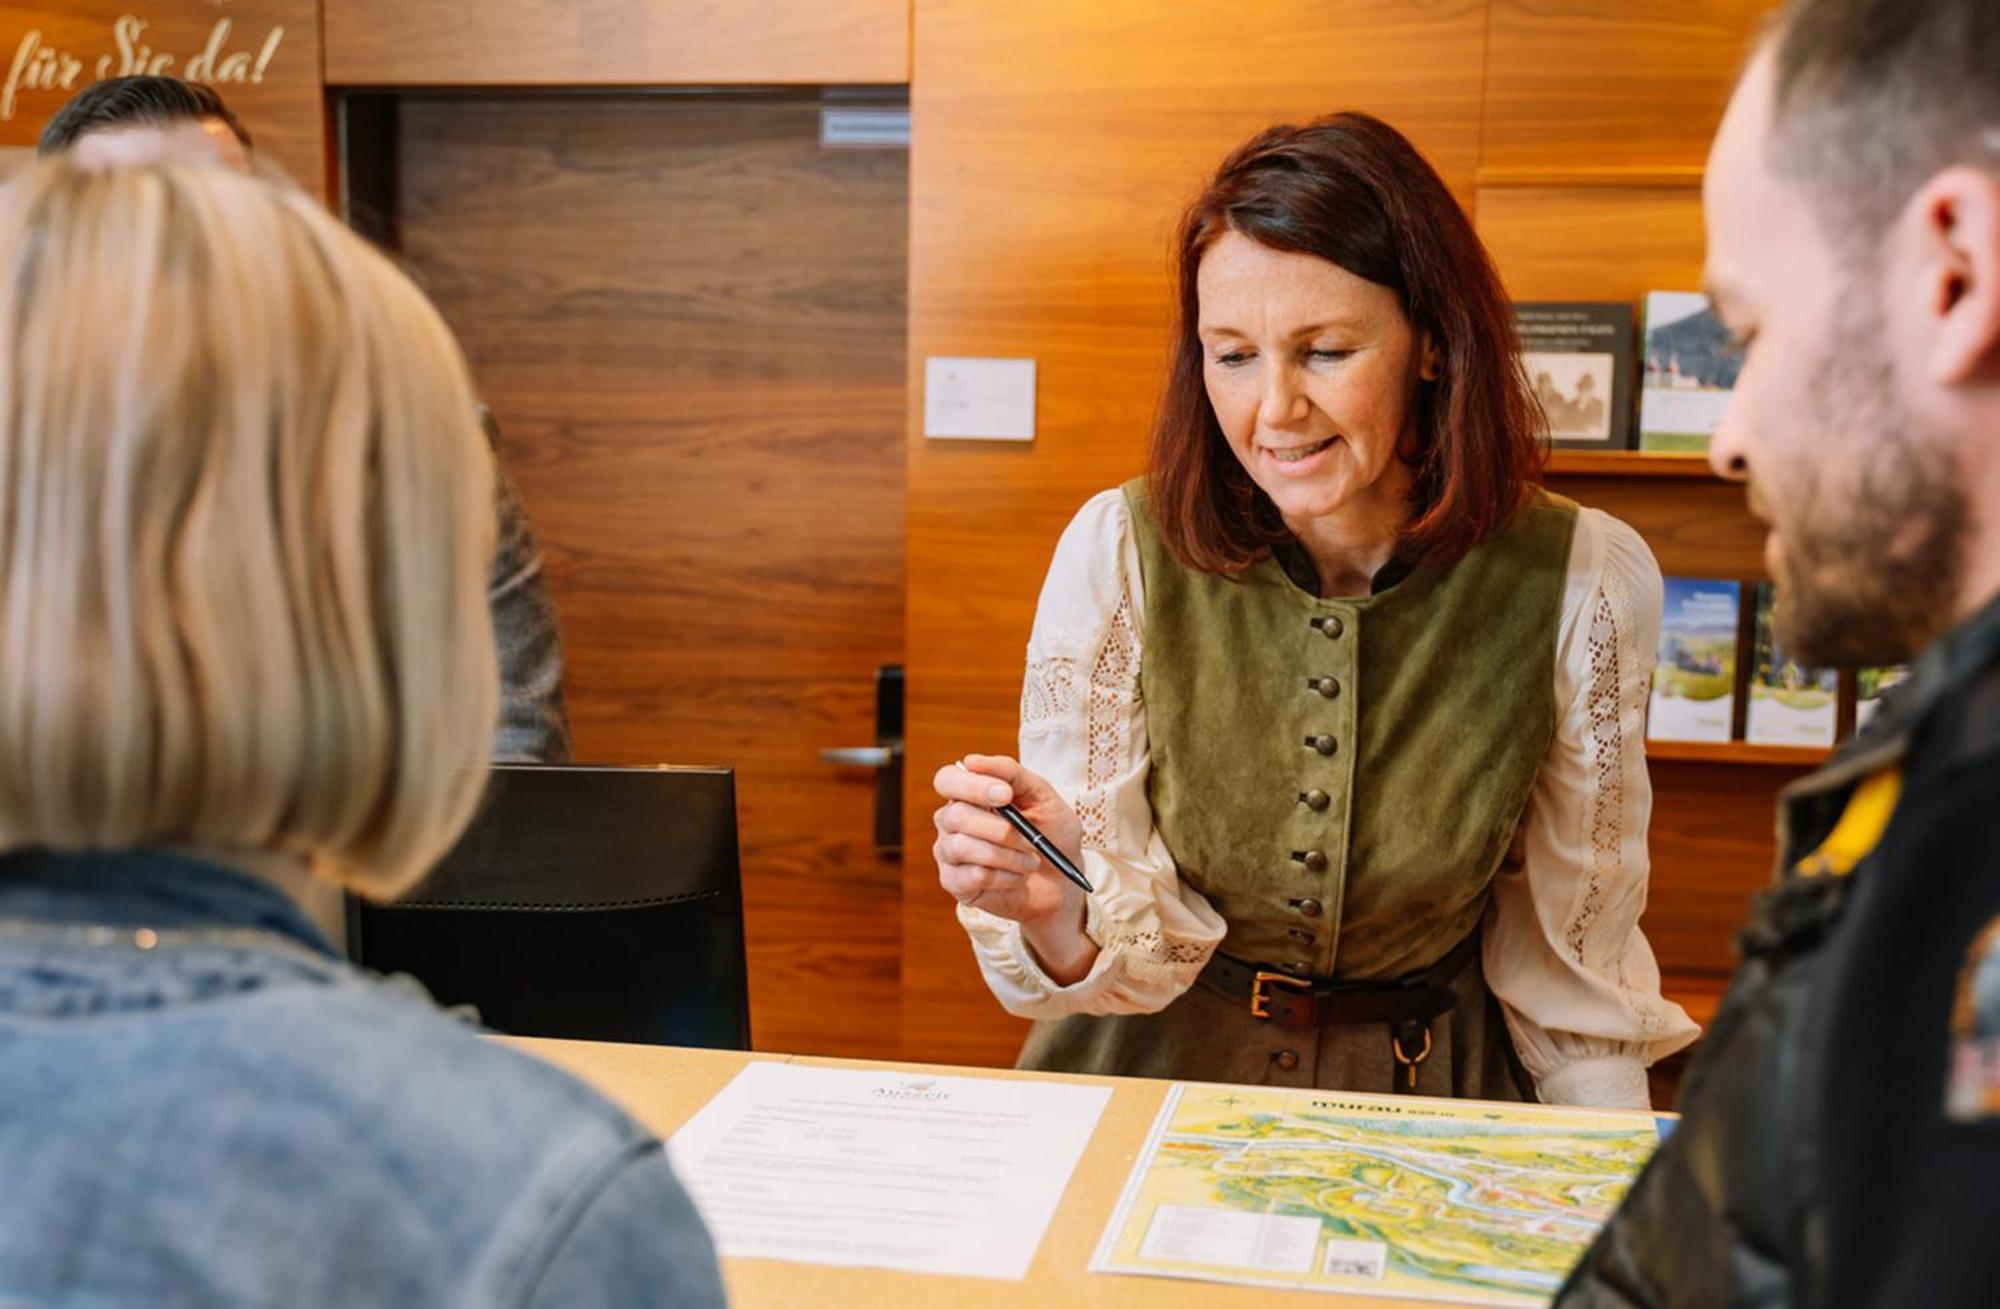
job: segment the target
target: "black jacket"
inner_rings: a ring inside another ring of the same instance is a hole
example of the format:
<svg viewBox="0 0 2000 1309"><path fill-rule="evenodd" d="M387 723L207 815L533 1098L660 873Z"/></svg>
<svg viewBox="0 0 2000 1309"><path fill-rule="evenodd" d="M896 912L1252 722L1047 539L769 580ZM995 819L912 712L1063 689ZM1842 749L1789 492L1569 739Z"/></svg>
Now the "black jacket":
<svg viewBox="0 0 2000 1309"><path fill-rule="evenodd" d="M2000 602L1934 645L1863 733L1827 767L1785 792L1780 809L1780 877L1740 936L1741 965L1683 1084L1681 1121L1556 1298L1561 1309L1726 1309L1777 1306L1949 1309L2000 1306L2000 990L1989 983L2000 974ZM1864 781L1900 770L1901 790L1887 823L1849 874L1798 871L1833 830ZM1959 1106L1947 1109L1948 1080Z"/></svg>

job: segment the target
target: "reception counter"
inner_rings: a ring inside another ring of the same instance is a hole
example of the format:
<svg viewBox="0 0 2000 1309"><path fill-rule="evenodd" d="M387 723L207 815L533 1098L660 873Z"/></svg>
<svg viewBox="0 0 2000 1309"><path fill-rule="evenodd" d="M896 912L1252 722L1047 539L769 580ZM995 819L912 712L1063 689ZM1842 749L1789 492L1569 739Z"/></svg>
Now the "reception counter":
<svg viewBox="0 0 2000 1309"><path fill-rule="evenodd" d="M1224 1309L1289 1301L1319 1309L1412 1306L1409 1298L1320 1292L1292 1292L1200 1281L1090 1273L1089 1262L1170 1087L1167 1081L1026 1074L1005 1070L894 1065L912 1071L986 1078L1072 1081L1110 1088L1111 1097L1064 1193L1024 1282L799 1264L762 1259L724 1258L723 1269L732 1304L750 1309L799 1306L828 1309L846 1306L977 1309L987 1306L1089 1306L1107 1309ZM750 1062L765 1059L819 1067L882 1068L893 1066L803 1057L582 1042L513 1039L509 1043L552 1062L592 1084L662 1136L670 1136Z"/></svg>

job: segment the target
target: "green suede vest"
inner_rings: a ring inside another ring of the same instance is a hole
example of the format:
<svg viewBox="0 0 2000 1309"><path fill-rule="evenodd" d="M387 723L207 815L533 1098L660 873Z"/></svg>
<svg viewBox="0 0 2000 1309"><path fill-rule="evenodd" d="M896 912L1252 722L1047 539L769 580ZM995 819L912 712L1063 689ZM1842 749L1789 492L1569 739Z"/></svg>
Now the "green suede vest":
<svg viewBox="0 0 2000 1309"><path fill-rule="evenodd" d="M1576 505L1543 492L1505 531L1448 567L1419 565L1399 583L1374 596L1322 599L1299 587L1269 558L1235 580L1186 569L1171 558L1147 510L1143 482L1124 487L1138 548L1147 611L1140 679L1151 748L1150 798L1156 823L1184 881L1205 896L1229 924L1223 951L1303 976L1382 980L1429 966L1476 927L1487 904L1490 881L1508 853L1555 728L1554 659Z"/></svg>

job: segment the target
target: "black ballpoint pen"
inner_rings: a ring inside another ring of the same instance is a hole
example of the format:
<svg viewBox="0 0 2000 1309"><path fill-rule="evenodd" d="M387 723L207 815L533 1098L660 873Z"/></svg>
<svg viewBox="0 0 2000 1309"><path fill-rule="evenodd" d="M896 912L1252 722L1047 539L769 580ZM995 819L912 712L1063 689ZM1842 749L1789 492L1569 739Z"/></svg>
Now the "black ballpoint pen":
<svg viewBox="0 0 2000 1309"><path fill-rule="evenodd" d="M997 805L996 811L1045 859L1068 879L1088 894L1094 892L1094 888L1079 868L1012 804Z"/></svg>

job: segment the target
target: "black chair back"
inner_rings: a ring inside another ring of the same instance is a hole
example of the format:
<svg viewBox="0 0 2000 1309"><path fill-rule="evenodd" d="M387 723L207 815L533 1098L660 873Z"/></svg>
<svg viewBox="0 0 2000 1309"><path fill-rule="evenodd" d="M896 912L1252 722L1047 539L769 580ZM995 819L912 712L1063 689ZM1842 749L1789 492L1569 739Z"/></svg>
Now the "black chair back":
<svg viewBox="0 0 2000 1309"><path fill-rule="evenodd" d="M472 1005L489 1028L516 1035L748 1049L750 1034L733 774L729 770L497 764L481 810L460 842L418 890L391 906L348 903L348 955L363 968L417 977L442 1005Z"/></svg>

